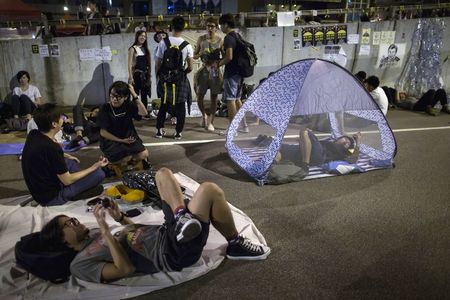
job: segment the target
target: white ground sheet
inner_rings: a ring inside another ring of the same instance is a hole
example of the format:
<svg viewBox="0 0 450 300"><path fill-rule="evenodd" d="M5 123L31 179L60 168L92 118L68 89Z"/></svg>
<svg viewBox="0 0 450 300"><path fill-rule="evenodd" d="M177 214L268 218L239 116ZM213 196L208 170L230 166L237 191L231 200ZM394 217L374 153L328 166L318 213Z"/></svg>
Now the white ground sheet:
<svg viewBox="0 0 450 300"><path fill-rule="evenodd" d="M95 218L91 212L86 212L86 201L78 201L61 206L54 207L8 206L0 205L0 299L121 299L139 295L181 283L198 277L218 267L225 257L226 241L211 225L209 237L201 258L196 264L179 272L160 273L149 275L136 276L117 281L112 284L100 284L82 281L71 277L69 281L58 285L45 281L25 272L15 265L14 246L21 236L40 230L45 223L53 217L59 214L64 214L77 218L88 227L97 227ZM230 204L238 231L255 242L266 245L265 239L255 226L250 218L244 213ZM132 219L135 223L148 224L163 224L163 212L149 207L142 207L144 213ZM198 187L198 183L181 173L174 174L182 186L186 187L186 195L191 196ZM109 216L107 220L112 230L119 227ZM129 207L122 207L123 211Z"/></svg>

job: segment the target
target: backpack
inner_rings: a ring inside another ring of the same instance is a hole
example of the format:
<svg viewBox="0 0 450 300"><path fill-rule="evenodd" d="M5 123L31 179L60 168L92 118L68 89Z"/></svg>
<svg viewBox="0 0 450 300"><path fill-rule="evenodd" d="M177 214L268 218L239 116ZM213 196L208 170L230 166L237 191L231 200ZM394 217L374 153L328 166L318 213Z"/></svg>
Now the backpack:
<svg viewBox="0 0 450 300"><path fill-rule="evenodd" d="M10 119L6 119L5 121L9 130L14 131L26 131L27 129L28 124L29 120L28 119L18 118L8 118Z"/></svg>
<svg viewBox="0 0 450 300"><path fill-rule="evenodd" d="M170 83L176 83L180 81L184 73L183 60L182 50L189 44L187 41L183 41L179 46L172 45L168 36L164 40L167 49L164 51L163 58L161 67L159 70L159 77L163 82Z"/></svg>
<svg viewBox="0 0 450 300"><path fill-rule="evenodd" d="M24 236L15 244L15 256L17 264L27 271L40 278L51 281L53 283L62 283L67 281L71 275L70 270L70 264L78 252L68 248L65 250L49 250L46 246L41 243L40 236L40 232L35 232Z"/></svg>
<svg viewBox="0 0 450 300"><path fill-rule="evenodd" d="M237 59L237 64L239 68L239 75L245 78L254 75L254 67L257 63L257 56L255 50L254 45L243 39L242 36L237 33L233 33L235 38L237 47L236 48L238 56Z"/></svg>
<svg viewBox="0 0 450 300"><path fill-rule="evenodd" d="M140 171L136 171L126 172L123 176L122 181L125 186L132 189L138 189L144 191L145 197L143 202L144 204L148 203L153 204L158 207L162 207L162 200L158 190L157 185L156 187L155 171L150 169L148 170Z"/></svg>

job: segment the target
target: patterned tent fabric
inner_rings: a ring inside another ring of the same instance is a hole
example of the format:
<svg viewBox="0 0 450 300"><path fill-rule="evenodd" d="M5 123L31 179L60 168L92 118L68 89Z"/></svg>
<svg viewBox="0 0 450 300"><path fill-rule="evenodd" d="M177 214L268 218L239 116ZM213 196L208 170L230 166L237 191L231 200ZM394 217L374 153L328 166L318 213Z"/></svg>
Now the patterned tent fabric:
<svg viewBox="0 0 450 300"><path fill-rule="evenodd" d="M392 166L396 150L396 141L385 117L370 95L357 79L345 69L329 61L318 59L307 59L295 62L282 68L274 73L258 86L242 106L231 123L227 133L226 147L232 160L256 180L260 183L264 183L268 173L282 144L299 144L298 136L300 128L307 128L321 138L333 140L343 135L351 135L361 131L360 158L361 167L364 171ZM250 133L240 133L240 129L244 124L244 118L249 123L255 118L260 125L249 126ZM270 143L261 146L258 142L261 135L271 136ZM324 177L319 174L315 177L308 174L305 179ZM327 171L320 166L312 166L322 170Z"/></svg>

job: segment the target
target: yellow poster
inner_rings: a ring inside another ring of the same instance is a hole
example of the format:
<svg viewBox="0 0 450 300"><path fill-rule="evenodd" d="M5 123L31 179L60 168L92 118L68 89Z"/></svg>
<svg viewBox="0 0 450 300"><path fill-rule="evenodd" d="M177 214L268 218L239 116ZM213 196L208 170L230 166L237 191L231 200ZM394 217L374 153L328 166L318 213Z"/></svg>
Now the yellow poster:
<svg viewBox="0 0 450 300"><path fill-rule="evenodd" d="M371 29L369 28L363 28L362 31L361 40L361 44L370 44Z"/></svg>

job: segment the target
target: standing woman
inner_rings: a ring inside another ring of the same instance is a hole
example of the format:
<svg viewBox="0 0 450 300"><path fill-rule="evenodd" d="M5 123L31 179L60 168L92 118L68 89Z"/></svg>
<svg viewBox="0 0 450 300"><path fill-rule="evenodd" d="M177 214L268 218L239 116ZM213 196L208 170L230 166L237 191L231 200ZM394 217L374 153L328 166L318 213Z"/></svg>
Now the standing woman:
<svg viewBox="0 0 450 300"><path fill-rule="evenodd" d="M38 105L42 104L42 97L39 90L36 86L29 84L30 78L30 74L26 71L19 71L16 76L20 86L14 88L12 97L11 102L14 118L18 118L20 116L25 115L27 119L31 119L31 115Z"/></svg>
<svg viewBox="0 0 450 300"><path fill-rule="evenodd" d="M202 114L202 126L209 131L214 131L213 121L215 116L218 94L222 93L223 77L217 65L220 58L220 50L222 46L223 40L217 33L218 27L218 21L211 17L206 20L206 25L207 33L199 37L197 43L194 54L194 60L199 58L202 60L203 64L196 74L194 80L195 89L197 96L197 100L199 108ZM204 104L204 97L208 89L210 89L211 98L210 115L208 116L205 111Z"/></svg>
<svg viewBox="0 0 450 300"><path fill-rule="evenodd" d="M135 33L135 40L133 44L128 51L128 75L129 73L128 83L133 85L134 89L137 94L141 96L142 102L147 110L148 101L148 97L150 97L151 89L151 57L150 52L147 45L147 36L145 31L140 30Z"/></svg>

